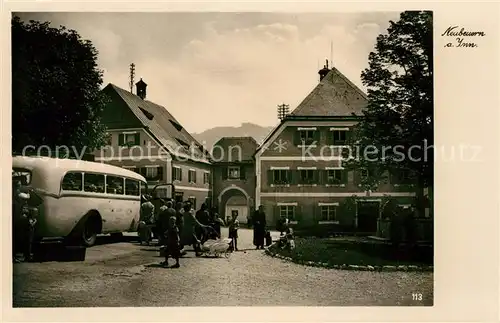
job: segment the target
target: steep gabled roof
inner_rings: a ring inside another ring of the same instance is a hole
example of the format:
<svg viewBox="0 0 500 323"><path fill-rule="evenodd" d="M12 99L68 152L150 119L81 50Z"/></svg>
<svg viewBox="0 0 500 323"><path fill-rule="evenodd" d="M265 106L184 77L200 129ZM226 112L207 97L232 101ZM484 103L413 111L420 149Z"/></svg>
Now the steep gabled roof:
<svg viewBox="0 0 500 323"><path fill-rule="evenodd" d="M106 86L105 90L112 90L116 92L146 129L154 136L167 151L176 156L183 155L187 155L196 159L205 159L209 156L204 152L203 148L180 124L164 107L147 100L142 99L136 95L111 83Z"/></svg>
<svg viewBox="0 0 500 323"><path fill-rule="evenodd" d="M285 123L290 120L342 120L355 118L356 119L363 116L363 110L368 103L367 95L337 69L334 66L328 73L297 107L275 127L257 148L256 153L262 149L262 148L278 130Z"/></svg>
<svg viewBox="0 0 500 323"><path fill-rule="evenodd" d="M212 156L215 162L236 162L253 161L253 156L258 146L258 144L253 137L224 137L215 143L214 148L212 151Z"/></svg>
<svg viewBox="0 0 500 323"><path fill-rule="evenodd" d="M301 103L291 112L290 116L305 117L332 117L355 116L363 116L362 110L365 108L368 102L366 94L343 75L340 71L333 67L330 71Z"/></svg>

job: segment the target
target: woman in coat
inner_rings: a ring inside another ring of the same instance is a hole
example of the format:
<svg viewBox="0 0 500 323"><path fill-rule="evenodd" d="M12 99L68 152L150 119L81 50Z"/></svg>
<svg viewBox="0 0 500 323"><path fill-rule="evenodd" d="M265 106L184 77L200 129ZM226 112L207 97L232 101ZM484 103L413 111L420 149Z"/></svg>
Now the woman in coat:
<svg viewBox="0 0 500 323"><path fill-rule="evenodd" d="M197 219L194 211L191 206L191 202L187 202L184 206L183 219L184 220L183 227L181 235L181 245L185 246L192 245L196 253L196 257L200 255L200 247L205 241L205 231L204 227Z"/></svg>
<svg viewBox="0 0 500 323"><path fill-rule="evenodd" d="M255 213L252 219L253 229L254 239L253 237L253 242L256 247L256 249L264 249L266 229L266 216L262 205L260 205L258 209Z"/></svg>

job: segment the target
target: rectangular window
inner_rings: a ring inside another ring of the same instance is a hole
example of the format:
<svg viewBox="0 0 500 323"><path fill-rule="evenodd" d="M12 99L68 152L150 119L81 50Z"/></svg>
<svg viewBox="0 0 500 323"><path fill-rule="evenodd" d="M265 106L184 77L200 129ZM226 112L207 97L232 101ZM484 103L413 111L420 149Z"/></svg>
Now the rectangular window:
<svg viewBox="0 0 500 323"><path fill-rule="evenodd" d="M110 176L106 176L106 193L110 194L114 194L123 195L124 193L124 178L120 177Z"/></svg>
<svg viewBox="0 0 500 323"><path fill-rule="evenodd" d="M240 179L240 168L237 166L231 166L229 167L228 168L228 178L231 179Z"/></svg>
<svg viewBox="0 0 500 323"><path fill-rule="evenodd" d="M210 173L206 172L204 172L204 176L203 181L204 184L210 184Z"/></svg>
<svg viewBox="0 0 500 323"><path fill-rule="evenodd" d="M158 168L160 167L146 167L146 178L150 179L158 177Z"/></svg>
<svg viewBox="0 0 500 323"><path fill-rule="evenodd" d="M179 167L173 167L173 173L172 171L173 180L182 181L182 169Z"/></svg>
<svg viewBox="0 0 500 323"><path fill-rule="evenodd" d="M300 172L300 183L303 184L315 184L315 174L316 170L310 169L301 169Z"/></svg>
<svg viewBox="0 0 500 323"><path fill-rule="evenodd" d="M85 173L84 176L84 192L100 193L104 193L105 191L105 177L103 174Z"/></svg>
<svg viewBox="0 0 500 323"><path fill-rule="evenodd" d="M333 136L333 144L336 145L345 145L347 141L347 131L345 130L334 130L332 134Z"/></svg>
<svg viewBox="0 0 500 323"><path fill-rule="evenodd" d="M300 143L303 145L308 145L313 144L315 139L315 135L314 130L300 130Z"/></svg>
<svg viewBox="0 0 500 323"><path fill-rule="evenodd" d="M140 194L140 189L139 191L140 186L139 181L130 179L125 179L125 195L132 196L139 196Z"/></svg>
<svg viewBox="0 0 500 323"><path fill-rule="evenodd" d="M273 184L280 185L290 184L290 172L289 170L281 169L273 170Z"/></svg>
<svg viewBox="0 0 500 323"><path fill-rule="evenodd" d="M335 221L336 219L336 206L334 205L325 205L321 206L321 217L320 221Z"/></svg>
<svg viewBox="0 0 500 323"><path fill-rule="evenodd" d="M280 216L284 216L288 218L289 221L295 221L295 210L296 206L294 205L281 205L280 207L279 205L280 211Z"/></svg>
<svg viewBox="0 0 500 323"><path fill-rule="evenodd" d="M133 133L123 133L119 134L119 146L135 146L140 145L140 134L137 132Z"/></svg>
<svg viewBox="0 0 500 323"><path fill-rule="evenodd" d="M82 191L83 187L83 174L80 172L68 172L64 177L62 183L62 190L67 191Z"/></svg>
<svg viewBox="0 0 500 323"><path fill-rule="evenodd" d="M342 174L343 170L337 169L330 169L326 171L327 179L327 184L341 184L342 182Z"/></svg>
<svg viewBox="0 0 500 323"><path fill-rule="evenodd" d="M196 170L189 170L188 175L188 179L189 183L196 183Z"/></svg>

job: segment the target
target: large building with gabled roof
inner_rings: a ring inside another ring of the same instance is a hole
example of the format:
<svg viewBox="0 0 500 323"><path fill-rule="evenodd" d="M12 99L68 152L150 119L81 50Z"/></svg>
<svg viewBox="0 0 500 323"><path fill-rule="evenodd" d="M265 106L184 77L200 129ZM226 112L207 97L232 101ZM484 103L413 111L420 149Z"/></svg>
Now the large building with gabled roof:
<svg viewBox="0 0 500 323"><path fill-rule="evenodd" d="M136 94L110 83L103 90L109 99L102 115L102 121L108 128L108 145L95 153L95 160L104 162L133 170L145 176L151 188L160 183L174 183L176 200L191 200L196 209L207 200L211 200L211 164L209 154L201 144L194 139L191 135L167 109L146 99L146 93L147 84L141 79L136 85Z"/></svg>
<svg viewBox="0 0 500 323"><path fill-rule="evenodd" d="M386 195L396 197L400 204L406 205L412 203L414 194L409 187L410 183L404 179L392 177L390 182L380 185L375 192L365 192L360 185L363 176L368 176L366 170L347 171L342 164L342 151L354 127L363 116L363 110L368 103L367 96L335 67L328 69L328 63L319 71L320 79L319 83L291 113L282 119L279 125L272 131L255 152L256 178L255 204L264 206L268 223L275 223L281 214L305 225L333 224L369 233L376 233L382 198ZM339 208L350 197L355 197L355 212L339 212Z"/></svg>

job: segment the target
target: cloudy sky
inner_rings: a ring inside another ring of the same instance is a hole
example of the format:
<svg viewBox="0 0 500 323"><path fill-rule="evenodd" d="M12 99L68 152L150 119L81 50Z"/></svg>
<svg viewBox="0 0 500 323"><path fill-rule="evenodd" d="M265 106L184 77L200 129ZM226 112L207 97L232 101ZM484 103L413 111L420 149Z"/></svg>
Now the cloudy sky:
<svg viewBox="0 0 500 323"><path fill-rule="evenodd" d="M371 12L373 13L301 14L248 13L28 13L18 15L25 20L50 21L53 26L63 25L78 32L83 38L91 40L99 52L99 66L104 72L104 85L110 83L128 89L130 63L136 63L136 80L142 77L148 85L147 99L164 106L191 132L199 132L217 126L238 126L245 121L265 126L275 125L277 121L276 105L284 102L294 109L318 82L318 68L322 67L326 58L332 56L334 65L363 90L359 75L367 65L368 54L373 50L377 35L386 31L390 20L398 20L398 12Z"/></svg>

